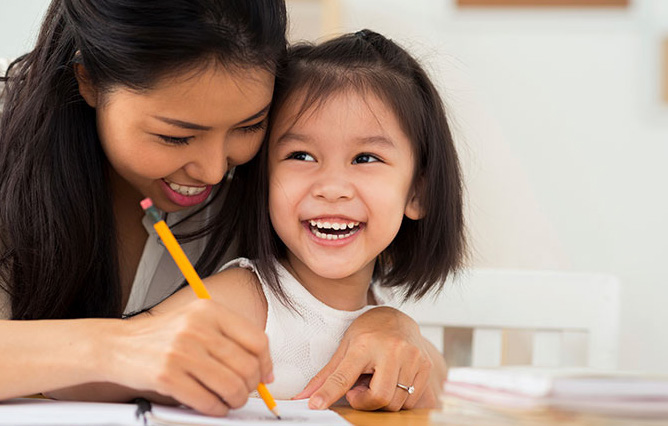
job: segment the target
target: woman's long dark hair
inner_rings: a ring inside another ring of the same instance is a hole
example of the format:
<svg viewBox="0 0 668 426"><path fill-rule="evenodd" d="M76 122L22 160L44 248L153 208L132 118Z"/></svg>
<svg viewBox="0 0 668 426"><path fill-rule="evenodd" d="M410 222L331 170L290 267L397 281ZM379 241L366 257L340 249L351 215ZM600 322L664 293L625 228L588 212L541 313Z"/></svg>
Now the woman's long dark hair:
<svg viewBox="0 0 668 426"><path fill-rule="evenodd" d="M53 0L46 15L34 50L13 62L4 77L6 102L0 124L0 278L11 298L12 318L19 319L98 317L118 317L122 312L115 227L108 177L108 165L97 135L94 111L80 96L73 68L75 62L83 64L91 81L99 91L120 86L138 90L149 89L162 77L215 62L231 68L248 66L263 67L272 71L285 50L286 13L283 0ZM187 238L200 238L214 232L195 267L204 276L214 271L230 244L238 210L228 206L222 215L214 215L213 220Z"/></svg>
<svg viewBox="0 0 668 426"><path fill-rule="evenodd" d="M383 286L399 288L405 298L421 298L432 290L441 288L447 278L461 267L466 256L465 228L463 214L463 188L459 163L443 104L436 89L418 62L405 49L374 31L363 30L353 34L347 34L318 45L305 43L290 47L285 61L278 70L268 135L271 131L273 119L287 103L299 101L301 105L296 120L307 119L312 108L317 108L333 95L346 91L375 96L391 108L405 133L412 142L415 159L415 173L412 181L425 216L418 220L404 219L394 240L377 258L373 276ZM286 248L273 230L268 211L268 145L266 142L252 162L237 168L236 173L247 184L245 216L240 226L243 237L240 241L239 252L255 260L260 274L278 296L289 306L278 281L274 259L284 257Z"/></svg>

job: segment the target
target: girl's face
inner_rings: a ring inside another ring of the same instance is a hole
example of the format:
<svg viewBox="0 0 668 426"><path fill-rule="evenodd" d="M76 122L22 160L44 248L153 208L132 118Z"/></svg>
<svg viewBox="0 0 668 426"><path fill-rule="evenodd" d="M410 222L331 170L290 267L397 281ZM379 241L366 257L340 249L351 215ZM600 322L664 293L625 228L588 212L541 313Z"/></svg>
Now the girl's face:
<svg viewBox="0 0 668 426"><path fill-rule="evenodd" d="M307 111L295 124L294 119L301 104L293 96L277 114L269 144L269 205L272 224L278 235L288 248L290 265L301 275L311 272L323 278L342 279L360 274L367 284L372 272L375 259L394 239L405 215L414 220L422 215L413 191L414 160L412 144L401 128L393 112L373 95L362 96L353 92L345 92L328 99L321 107Z"/></svg>
<svg viewBox="0 0 668 426"><path fill-rule="evenodd" d="M145 197L151 197L156 206L167 212L175 211L204 202L214 185L219 183L231 167L249 161L259 149L265 132L267 115L272 96L274 75L260 68L235 72L212 66L183 76L161 80L152 90L139 92L119 87L101 95L79 78L80 91L88 103L96 109L98 134L112 169L112 189L114 196L139 201Z"/></svg>

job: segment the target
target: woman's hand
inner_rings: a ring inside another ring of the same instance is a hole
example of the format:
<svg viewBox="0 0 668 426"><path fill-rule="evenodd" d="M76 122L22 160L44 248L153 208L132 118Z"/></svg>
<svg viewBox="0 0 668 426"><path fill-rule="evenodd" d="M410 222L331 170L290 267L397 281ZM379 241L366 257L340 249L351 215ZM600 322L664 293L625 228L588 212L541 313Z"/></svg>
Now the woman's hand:
<svg viewBox="0 0 668 426"><path fill-rule="evenodd" d="M391 411L421 407L435 407L438 403L437 397L447 370L442 356L421 336L417 324L408 316L395 309L387 307L378 307L367 312L354 321L345 334L338 349L329 362L294 399L310 398L309 407L317 409L325 409L345 395L352 408L363 410L374 410L381 409ZM410 394L396 385L413 386L414 392Z"/></svg>
<svg viewBox="0 0 668 426"><path fill-rule="evenodd" d="M267 337L261 328L216 302L209 300L195 300L176 309L155 315L147 313L126 321L113 340L114 346L103 354L107 359L99 362L114 366L103 379L134 389L153 391L176 400L203 413L211 415L225 415L230 408L240 407L246 403L249 393L255 389L261 380L268 383L273 381L272 366L269 354Z"/></svg>

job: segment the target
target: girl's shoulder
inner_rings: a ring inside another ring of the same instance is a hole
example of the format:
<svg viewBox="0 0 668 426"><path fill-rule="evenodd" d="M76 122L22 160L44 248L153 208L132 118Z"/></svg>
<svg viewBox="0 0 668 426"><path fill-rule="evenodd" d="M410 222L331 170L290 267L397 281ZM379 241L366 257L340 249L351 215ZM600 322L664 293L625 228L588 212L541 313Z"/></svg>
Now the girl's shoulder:
<svg viewBox="0 0 668 426"><path fill-rule="evenodd" d="M266 321L267 301L262 289L261 283L256 273L252 262L244 258L237 258L227 263L215 274L205 279L204 283L213 299L264 327Z"/></svg>

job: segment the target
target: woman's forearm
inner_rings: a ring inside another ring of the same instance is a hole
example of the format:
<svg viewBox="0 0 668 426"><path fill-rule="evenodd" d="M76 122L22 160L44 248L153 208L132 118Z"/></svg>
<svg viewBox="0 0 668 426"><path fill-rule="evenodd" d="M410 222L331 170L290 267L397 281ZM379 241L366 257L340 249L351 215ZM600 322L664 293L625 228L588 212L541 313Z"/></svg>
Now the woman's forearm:
<svg viewBox="0 0 668 426"><path fill-rule="evenodd" d="M141 315L129 320L98 319L55 321L0 321L0 399L42 393L58 398L117 401L144 395L161 402L176 400L205 414L222 416L231 408L242 407L259 382L271 383L273 379L267 336L259 326L212 300L198 299L158 315Z"/></svg>
<svg viewBox="0 0 668 426"><path fill-rule="evenodd" d="M123 402L127 402L140 397L165 405L176 405L179 403L172 398L150 391L142 391L112 383L87 383L45 393L45 396L56 399L86 401Z"/></svg>
<svg viewBox="0 0 668 426"><path fill-rule="evenodd" d="M40 393L84 383L108 380L113 375L108 356L113 350L117 335L117 328L121 326L122 320L98 319L79 319L74 320L6 321L0 321L0 400Z"/></svg>

